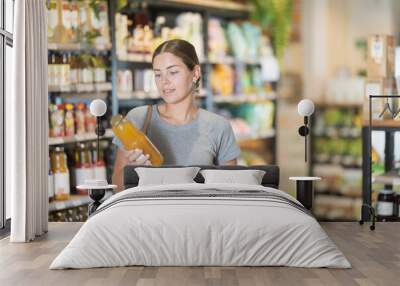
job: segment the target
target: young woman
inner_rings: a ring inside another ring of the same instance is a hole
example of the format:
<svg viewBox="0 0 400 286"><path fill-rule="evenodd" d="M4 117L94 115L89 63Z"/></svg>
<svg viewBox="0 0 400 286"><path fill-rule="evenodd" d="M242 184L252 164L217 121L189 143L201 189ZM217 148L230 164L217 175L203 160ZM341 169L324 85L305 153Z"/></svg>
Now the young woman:
<svg viewBox="0 0 400 286"><path fill-rule="evenodd" d="M165 103L152 106L151 118L147 130L147 136L164 156L164 165L235 165L240 152L231 127L229 121L218 115L197 107L195 103L195 92L200 83L201 73L199 61L193 45L186 41L177 39L164 42L158 46L153 55L152 62L157 90ZM122 178L124 165L150 165L149 156L140 150L125 151L118 140L114 138L114 143L119 146L116 157L112 182L120 187L123 185ZM143 106L132 109L126 116L137 128L143 128L149 107Z"/></svg>

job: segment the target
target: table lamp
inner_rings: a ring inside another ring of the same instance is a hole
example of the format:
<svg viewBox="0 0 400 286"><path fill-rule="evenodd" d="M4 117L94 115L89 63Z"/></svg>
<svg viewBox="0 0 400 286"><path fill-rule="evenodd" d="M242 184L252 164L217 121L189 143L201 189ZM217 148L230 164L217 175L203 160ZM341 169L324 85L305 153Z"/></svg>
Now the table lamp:
<svg viewBox="0 0 400 286"><path fill-rule="evenodd" d="M304 125L299 128L298 131L301 136L305 137L305 162L307 162L307 137L309 133L309 129L308 125L309 121L308 118L313 114L315 107L314 108L314 103L309 99L302 99L298 104L298 114L304 117Z"/></svg>
<svg viewBox="0 0 400 286"><path fill-rule="evenodd" d="M116 185L112 185L108 184L106 180L96 178L92 180L85 180L85 184L77 186L77 189L84 189L88 190L89 197L94 200L89 206L88 212L90 216L99 207L103 198L105 194L106 190L111 190L117 187ZM99 156L100 148L100 136L103 136L105 134L105 130L101 123L101 117L106 113L107 109L106 103L100 99L96 99L91 102L90 107L90 113L96 117L96 127L95 132L97 136L97 156Z"/></svg>

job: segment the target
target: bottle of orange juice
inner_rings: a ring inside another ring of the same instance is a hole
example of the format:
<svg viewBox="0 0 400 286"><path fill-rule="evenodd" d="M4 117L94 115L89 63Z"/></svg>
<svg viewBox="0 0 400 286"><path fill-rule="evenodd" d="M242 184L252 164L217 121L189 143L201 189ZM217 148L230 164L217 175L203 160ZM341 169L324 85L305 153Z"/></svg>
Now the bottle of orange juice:
<svg viewBox="0 0 400 286"><path fill-rule="evenodd" d="M51 161L52 171L54 175L54 194L56 200L68 200L70 197L70 181L69 170L67 164L67 160L65 152L63 147L56 147L54 151L52 152L51 157Z"/></svg>
<svg viewBox="0 0 400 286"><path fill-rule="evenodd" d="M161 166L164 160L162 154L158 150L147 137L145 134L138 129L128 120L121 115L117 114L111 118L111 125L114 133L118 138L121 142L126 150L141 149L144 154L148 154L150 157L149 159L154 166Z"/></svg>

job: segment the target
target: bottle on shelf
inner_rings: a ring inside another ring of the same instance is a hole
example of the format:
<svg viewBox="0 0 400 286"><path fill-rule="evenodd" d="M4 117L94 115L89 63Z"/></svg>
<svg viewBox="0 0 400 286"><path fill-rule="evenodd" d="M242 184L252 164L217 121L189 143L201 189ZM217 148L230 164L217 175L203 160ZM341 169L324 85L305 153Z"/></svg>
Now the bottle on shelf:
<svg viewBox="0 0 400 286"><path fill-rule="evenodd" d="M75 85L75 84L79 83L79 68L78 63L77 56L69 54L69 61L70 65L69 76L69 81L71 85Z"/></svg>
<svg viewBox="0 0 400 286"><path fill-rule="evenodd" d="M92 115L89 108L85 108L85 112L84 110L85 116L85 128L87 133L93 133L95 132L96 124L96 117Z"/></svg>
<svg viewBox="0 0 400 286"><path fill-rule="evenodd" d="M98 56L97 56L93 58L94 66L94 82L98 83L105 82L106 82L106 66L104 62L102 57Z"/></svg>
<svg viewBox="0 0 400 286"><path fill-rule="evenodd" d="M86 133L85 122L85 112L86 107L84 103L81 102L77 104L75 115L76 133L77 135Z"/></svg>
<svg viewBox="0 0 400 286"><path fill-rule="evenodd" d="M147 137L145 134L138 129L129 121L121 115L117 114L111 118L111 125L114 133L118 138L121 142L126 150L140 149L144 151L142 153L150 155L149 159L154 166L161 166L164 160L162 154L158 150Z"/></svg>
<svg viewBox="0 0 400 286"><path fill-rule="evenodd" d="M68 104L65 105L65 136L70 137L70 136L74 136L75 132L74 112L73 110L74 108L73 104L68 103Z"/></svg>
<svg viewBox="0 0 400 286"><path fill-rule="evenodd" d="M49 155L49 160L48 177L48 197L49 201L52 201L54 198L54 175L52 171L51 160Z"/></svg>
<svg viewBox="0 0 400 286"><path fill-rule="evenodd" d="M56 200L68 200L70 197L70 181L69 170L67 165L67 161L66 154L63 147L56 147L54 151L51 154L51 161L52 171L54 175L54 192L55 196L54 196Z"/></svg>
<svg viewBox="0 0 400 286"><path fill-rule="evenodd" d="M84 143L78 143L78 146L75 154L75 171L76 185L80 185L84 184L86 180L90 180L94 178L94 169L92 165L91 153L90 152L86 144ZM87 190L79 189L78 188L77 193L80 195L87 195Z"/></svg>
<svg viewBox="0 0 400 286"><path fill-rule="evenodd" d="M49 107L50 117L49 115L50 121L50 136L53 137L61 137L65 136L64 123L64 105L62 104L55 105L51 104Z"/></svg>
<svg viewBox="0 0 400 286"><path fill-rule="evenodd" d="M99 154L97 154L97 142L92 142L91 148L92 158L92 165L94 168L94 179L99 180L103 180L107 181L106 168L106 164L104 158L104 150L100 143L99 150Z"/></svg>

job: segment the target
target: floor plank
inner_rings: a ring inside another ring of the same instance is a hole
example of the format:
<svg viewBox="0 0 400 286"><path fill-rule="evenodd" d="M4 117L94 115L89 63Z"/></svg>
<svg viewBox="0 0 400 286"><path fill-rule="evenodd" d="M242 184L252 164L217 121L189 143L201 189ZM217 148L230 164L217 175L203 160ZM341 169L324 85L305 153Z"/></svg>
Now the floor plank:
<svg viewBox="0 0 400 286"><path fill-rule="evenodd" d="M315 269L280 267L127 267L75 270L65 270L49 271L48 267L57 254L62 250L80 228L82 223L50 223L48 233L31 243L10 243L8 238L0 240L0 285L4 286L13 285L85 285L125 285L148 286L179 286L183 285L204 286L215 286L219 285L236 286L296 285L314 286L325 285L347 285L362 286L399 285L400 259L400 223L378 223L375 231L370 231L368 225L360 226L356 223L333 223L320 223L330 237L343 252L352 264L353 269Z"/></svg>

